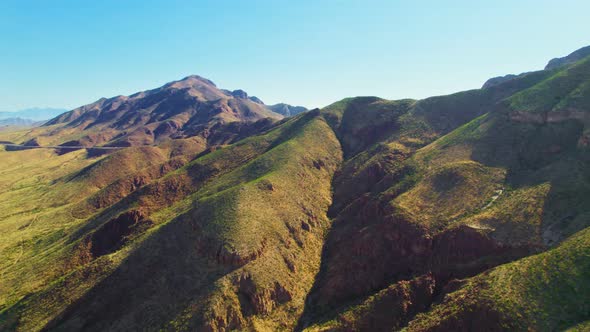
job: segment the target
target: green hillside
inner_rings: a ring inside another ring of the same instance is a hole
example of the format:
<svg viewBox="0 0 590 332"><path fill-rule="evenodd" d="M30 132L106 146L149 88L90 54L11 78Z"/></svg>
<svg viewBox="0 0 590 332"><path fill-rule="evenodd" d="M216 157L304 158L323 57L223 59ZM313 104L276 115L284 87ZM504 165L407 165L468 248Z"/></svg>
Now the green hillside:
<svg viewBox="0 0 590 332"><path fill-rule="evenodd" d="M31 331L183 330L188 331L361 331L584 330L590 320L588 279L590 245L590 129L590 58L560 67L511 77L485 88L419 100L386 100L375 97L347 98L319 110L308 111L280 121L260 119L264 113L249 114L244 107L261 108L254 99L216 88L210 81L197 77L163 86L173 96L183 92L174 87L181 84L200 93L191 103L221 97L231 121L204 120L190 136L189 126L201 108L193 107L181 118L187 128L159 136L150 131L141 131L151 141L97 156L82 149L65 154L48 149L0 150L0 309L0 330ZM103 143L140 137L129 132L118 133L113 121L140 118L144 129L167 121L149 122L135 106L144 95L130 95L125 111L102 100L97 112L84 113L85 108L55 120L56 137L50 128L0 133L0 141L22 142L40 137L40 143L93 136L91 126L109 129ZM165 95L154 90L168 117L177 114ZM123 118L101 120L100 112L113 109ZM78 128L82 120L96 125Z"/></svg>

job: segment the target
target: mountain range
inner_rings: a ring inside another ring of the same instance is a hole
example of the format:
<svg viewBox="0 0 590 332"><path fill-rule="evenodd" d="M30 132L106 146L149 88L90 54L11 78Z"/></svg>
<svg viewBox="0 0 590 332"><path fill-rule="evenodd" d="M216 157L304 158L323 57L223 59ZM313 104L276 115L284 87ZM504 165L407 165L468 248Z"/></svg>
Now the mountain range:
<svg viewBox="0 0 590 332"><path fill-rule="evenodd" d="M11 118L1 119L0 122L0 130L5 130L22 127L32 127L41 125L45 122L41 121L35 121L33 120L16 117L17 118Z"/></svg>
<svg viewBox="0 0 590 332"><path fill-rule="evenodd" d="M0 120L15 118L19 118L36 122L41 121L46 121L55 117L58 115L67 111L66 109L54 108L30 108L12 112L0 112Z"/></svg>
<svg viewBox="0 0 590 332"><path fill-rule="evenodd" d="M0 330L33 331L119 331L138 330L235 331L581 331L590 329L590 57L585 48L562 58L551 60L546 69L493 79L479 89L423 99L388 100L376 97L349 97L321 109L305 110L287 105L268 106L241 90L228 91L199 76L191 76L153 90L101 100L58 116L38 128L0 133L0 141L36 146L121 147L97 156L82 148L65 154L39 148L20 151L1 151L0 201Z"/></svg>
<svg viewBox="0 0 590 332"><path fill-rule="evenodd" d="M111 98L103 98L95 102L62 114L48 121L43 127L37 128L26 135L30 138L25 145L112 146L140 146L158 144L166 140L200 137L205 141L213 141L216 145L230 137L242 135L255 129L268 126L286 116L290 116L289 110L292 106L284 104L280 110L287 110L282 114L273 111L271 106L266 106L259 98L249 96L244 90L231 91L217 88L213 81L194 75L152 90L140 92L129 96L119 96ZM300 112L306 109L295 109Z"/></svg>

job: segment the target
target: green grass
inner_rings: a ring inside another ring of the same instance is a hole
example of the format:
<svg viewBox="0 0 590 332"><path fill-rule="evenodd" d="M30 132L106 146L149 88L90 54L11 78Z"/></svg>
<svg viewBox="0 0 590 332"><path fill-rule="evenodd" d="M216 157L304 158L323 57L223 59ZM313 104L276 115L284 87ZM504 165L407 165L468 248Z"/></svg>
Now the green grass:
<svg viewBox="0 0 590 332"><path fill-rule="evenodd" d="M472 161L463 161L444 165L427 172L423 179L410 190L401 195L392 202L396 209L408 217L409 219L433 229L443 229L450 223L457 220L470 213L483 207L496 190L500 189L504 180L505 172L501 169L488 167Z"/></svg>
<svg viewBox="0 0 590 332"><path fill-rule="evenodd" d="M51 150L36 149L14 152L0 152L3 167L0 171L0 232L4 234L0 240L0 308L9 305L29 292L40 289L55 272L56 266L51 267L47 257L57 250L66 232L80 222L70 215L70 207L77 201L89 193L83 185L63 182L59 179L96 161L85 157L85 152L79 151L60 156L55 155Z"/></svg>

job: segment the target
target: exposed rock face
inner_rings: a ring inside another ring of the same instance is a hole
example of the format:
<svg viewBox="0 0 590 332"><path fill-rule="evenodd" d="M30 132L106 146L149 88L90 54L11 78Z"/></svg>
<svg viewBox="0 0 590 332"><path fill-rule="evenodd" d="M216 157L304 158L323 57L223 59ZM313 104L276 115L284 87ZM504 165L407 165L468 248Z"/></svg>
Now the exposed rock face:
<svg viewBox="0 0 590 332"><path fill-rule="evenodd" d="M247 274L240 276L237 282L238 286L238 295L240 299L242 311L244 316L247 316L270 313L276 305L284 303L291 300L292 294L282 285L278 282L275 282L273 287L269 289L259 289L253 281L251 276Z"/></svg>
<svg viewBox="0 0 590 332"><path fill-rule="evenodd" d="M574 63L590 55L590 46L587 46L573 52L567 56L559 58L555 58L549 61L544 70L550 70L554 69L570 64Z"/></svg>
<svg viewBox="0 0 590 332"><path fill-rule="evenodd" d="M265 250L267 246L267 241L263 240L258 248L250 252L244 253L237 252L222 245L219 245L216 251L211 252L211 248L209 245L203 246L202 244L199 246L201 252L205 255L214 256L218 264L232 266L237 267L242 266L256 259L262 255ZM211 241L203 241L202 243L211 243Z"/></svg>
<svg viewBox="0 0 590 332"><path fill-rule="evenodd" d="M366 295L385 286L388 282L411 278L417 271L425 271L432 240L425 230L412 224L391 218L380 217L367 211L366 220L381 220L379 221L359 224L340 231L336 230L327 242L325 260L327 267L324 277L320 276L320 285L316 300L318 305L334 304L354 297Z"/></svg>
<svg viewBox="0 0 590 332"><path fill-rule="evenodd" d="M444 332L449 331L466 332L477 331L500 332L504 331L517 330L509 327L500 313L483 301L476 303L471 303L464 305L459 315L449 313L448 317L444 315L437 325L430 326L425 329L411 326L410 331L432 332Z"/></svg>
<svg viewBox="0 0 590 332"><path fill-rule="evenodd" d="M159 88L141 92L128 96L119 96L111 98L102 98L95 102L62 114L42 125L52 127L48 132L41 130L37 137L50 137L54 145L81 146L90 147L103 145L121 147L152 145L171 139L185 138L197 136L205 138L214 137L216 144L225 144L232 139L243 138L245 134L252 134L252 129L256 129L247 125L257 122L263 123L276 122L284 117L293 116L308 109L282 104L267 106L259 98L252 96L240 89L233 91L218 89L214 83L207 79L194 75L178 81L171 82ZM228 137L236 128L243 132Z"/></svg>
<svg viewBox="0 0 590 332"><path fill-rule="evenodd" d="M89 242L89 248L93 258L95 258L112 252L120 248L126 240L126 238L134 232L140 232L149 227L153 224L142 210L131 210L121 214L105 223L99 228L89 237L84 241L82 241L82 246L86 246L86 243Z"/></svg>
<svg viewBox="0 0 590 332"><path fill-rule="evenodd" d="M316 310L320 312L352 299L368 295L392 283L410 279L430 272L438 290L442 289L452 278L463 278L475 275L491 267L529 255L539 249L527 246L515 247L500 244L480 231L467 226L452 228L438 233L404 219L393 210L384 209L378 200L370 199L366 196L350 204L337 218L325 246L323 262L327 268L319 275L315 290L310 296L310 316Z"/></svg>
<svg viewBox="0 0 590 332"><path fill-rule="evenodd" d="M430 305L435 294L436 282L434 278L431 274L426 274L408 281L401 281L389 286L372 296L359 307L340 315L337 320L341 325L333 330L338 331L397 331L407 324L408 321L417 314L427 309Z"/></svg>

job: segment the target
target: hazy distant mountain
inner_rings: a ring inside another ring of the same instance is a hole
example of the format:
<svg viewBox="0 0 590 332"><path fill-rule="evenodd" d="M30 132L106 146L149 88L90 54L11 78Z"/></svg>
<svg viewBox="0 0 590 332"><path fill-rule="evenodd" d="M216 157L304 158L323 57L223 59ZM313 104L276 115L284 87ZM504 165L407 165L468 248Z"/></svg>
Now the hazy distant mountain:
<svg viewBox="0 0 590 332"><path fill-rule="evenodd" d="M280 104L270 105L266 106L271 110L276 113L278 113L286 117L288 117L293 116L306 111L308 110L307 108L300 106L294 106L282 103L278 103Z"/></svg>
<svg viewBox="0 0 590 332"><path fill-rule="evenodd" d="M18 118L14 118L0 119L0 126L11 126L28 127L41 125L44 121L36 121L28 119Z"/></svg>
<svg viewBox="0 0 590 332"><path fill-rule="evenodd" d="M29 119L27 120L39 121L48 120L68 111L69 110L58 108L31 108L18 111L10 112L0 112L0 120L12 118Z"/></svg>

